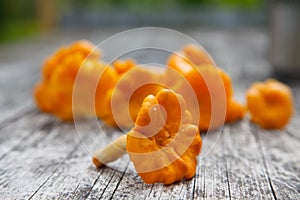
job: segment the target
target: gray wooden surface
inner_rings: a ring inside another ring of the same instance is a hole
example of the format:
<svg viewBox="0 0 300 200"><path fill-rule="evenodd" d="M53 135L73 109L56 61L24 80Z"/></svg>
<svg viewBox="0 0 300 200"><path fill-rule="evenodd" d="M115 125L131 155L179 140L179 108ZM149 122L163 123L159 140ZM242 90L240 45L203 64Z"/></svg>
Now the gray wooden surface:
<svg viewBox="0 0 300 200"><path fill-rule="evenodd" d="M43 59L61 45L83 37L97 43L119 30L107 30L90 32L60 32L21 43L0 47L0 167L0 199L157 199L288 199L299 199L300 193L300 115L300 84L292 83L295 99L296 111L290 124L283 130L270 131L264 130L249 122L249 116L237 123L226 125L219 131L201 134L204 142L204 151L200 157L196 175L193 179L179 182L169 186L158 184L146 185L135 172L127 157L99 170L92 165L90 152L117 136L120 132L102 126L88 121L78 123L76 127L71 123L64 123L47 114L42 113L36 108L31 95L33 85L39 79L41 63ZM196 28L182 31L200 42L211 54L219 65L225 69L232 77L236 91L235 97L243 102L246 89L252 81L264 79L272 69L266 59L268 43L267 31L257 29L221 30Z"/></svg>

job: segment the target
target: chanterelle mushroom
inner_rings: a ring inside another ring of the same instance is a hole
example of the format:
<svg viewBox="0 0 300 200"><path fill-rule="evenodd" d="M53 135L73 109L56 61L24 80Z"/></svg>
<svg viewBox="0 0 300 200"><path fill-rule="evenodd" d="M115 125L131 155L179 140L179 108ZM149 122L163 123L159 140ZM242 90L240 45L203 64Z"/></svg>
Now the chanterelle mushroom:
<svg viewBox="0 0 300 200"><path fill-rule="evenodd" d="M195 173L197 164L197 156L200 152L202 141L198 129L196 125L191 124L191 115L185 108L185 104L183 98L179 95L172 91L167 89L162 89L155 95L150 95L145 98L139 112L135 123L135 127L131 129L127 135L126 145L126 149L132 162L137 172L146 183L150 183L161 182L165 184L170 184L183 179L189 179L193 177ZM106 158L104 160L103 153L107 156L115 159L115 155L121 156L123 151L120 143L125 144L126 135L122 137L102 151L95 153L93 160L96 166L100 167L99 162L105 164L106 160L113 161ZM113 155L109 149L117 153Z"/></svg>
<svg viewBox="0 0 300 200"><path fill-rule="evenodd" d="M194 45L187 45L180 51L171 55L167 62L168 67L167 69L167 76L170 80L172 82L178 83L178 79L173 78L172 73L168 74L168 70L171 72L174 70L183 75L193 89L197 99L197 109L193 109L196 105L191 101L187 102L187 106L193 116L198 116L200 113L200 118L193 117L193 121L198 120L198 125L200 130L209 130L218 128L226 122L233 122L242 119L245 114L245 107L233 98L233 89L231 79L229 75L215 64L213 61L203 49ZM185 87L175 90L184 96L184 98L188 98L184 94L185 90Z"/></svg>

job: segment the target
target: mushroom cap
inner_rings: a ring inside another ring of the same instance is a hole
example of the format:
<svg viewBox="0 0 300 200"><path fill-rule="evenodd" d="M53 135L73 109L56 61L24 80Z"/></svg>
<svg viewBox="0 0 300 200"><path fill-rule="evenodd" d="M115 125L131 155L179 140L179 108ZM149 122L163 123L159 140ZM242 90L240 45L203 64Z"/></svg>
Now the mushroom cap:
<svg viewBox="0 0 300 200"><path fill-rule="evenodd" d="M205 130L218 128L226 122L234 121L242 118L245 113L245 108L233 99L233 90L230 77L221 69L216 66L216 65L206 52L201 48L194 45L187 45L179 52L171 55L168 60L168 65L170 70L175 70L179 73L182 74L189 83L193 89L198 101L197 103L198 109L194 109L193 105L187 102L187 106L193 116L199 115L198 111L200 112L200 116L196 118L199 119L197 123L200 130ZM185 99L189 98L184 95L184 88L175 91L184 96Z"/></svg>
<svg viewBox="0 0 300 200"><path fill-rule="evenodd" d="M47 58L44 63L42 71L43 73L42 80L34 87L34 97L39 108L43 111L51 113L63 120L73 120L73 114L72 98L74 83L79 70L81 71L81 66L83 74L89 77L88 80L93 80L95 76L90 77L91 74L102 69L101 63L96 62L100 57L100 51L96 49L94 45L85 40L80 40L66 47L62 47L56 51L53 55ZM76 109L77 114L83 115L90 114L89 111L84 110L84 106L80 105ZM92 67L84 67L85 60L92 60ZM82 91L86 90L86 86Z"/></svg>
<svg viewBox="0 0 300 200"><path fill-rule="evenodd" d="M117 126L120 128L126 128L128 129L133 127L139 111L145 97L151 94L155 95L160 89L165 87L159 83L158 78L159 74L152 70L138 66L133 67L125 73L123 73L118 80L114 88L111 89L108 100L110 112L110 118L103 120L107 123L108 120L112 121L111 125ZM117 68L120 68L119 63Z"/></svg>
<svg viewBox="0 0 300 200"><path fill-rule="evenodd" d="M280 129L285 127L289 121L293 113L293 97L292 92L288 86L276 80L272 79L269 79L264 82L257 82L251 85L248 90L246 94L247 104L248 109L251 115L251 120L256 123L263 128L270 129L274 129L278 128Z"/></svg>

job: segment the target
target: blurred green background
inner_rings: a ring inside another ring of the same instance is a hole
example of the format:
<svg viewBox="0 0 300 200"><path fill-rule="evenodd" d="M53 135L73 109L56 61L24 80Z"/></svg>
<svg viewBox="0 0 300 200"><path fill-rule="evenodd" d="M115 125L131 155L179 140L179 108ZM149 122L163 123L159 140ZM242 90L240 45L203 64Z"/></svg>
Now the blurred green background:
<svg viewBox="0 0 300 200"><path fill-rule="evenodd" d="M247 25L262 25L266 23L266 5L265 1L257 0L158 0L112 0L108 1L102 0L0 0L0 43L7 43L14 42L58 29L76 28L99 29L109 26L121 26L127 28L142 26L160 26L169 27L198 26L202 25L209 26L214 26L231 27Z"/></svg>

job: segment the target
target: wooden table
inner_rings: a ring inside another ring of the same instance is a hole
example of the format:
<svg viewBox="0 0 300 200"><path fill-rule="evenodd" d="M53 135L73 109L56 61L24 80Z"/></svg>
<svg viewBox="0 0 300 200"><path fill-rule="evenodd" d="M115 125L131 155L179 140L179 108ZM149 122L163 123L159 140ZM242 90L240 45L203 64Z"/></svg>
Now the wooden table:
<svg viewBox="0 0 300 200"><path fill-rule="evenodd" d="M126 157L114 164L118 169L107 167L98 170L91 164L91 155L87 150L95 150L101 141L94 139L104 137L99 132L99 127L88 121L78 123L77 128L71 123L64 123L49 115L39 111L35 105L31 93L34 83L39 79L42 60L61 45L82 38L86 38L96 43L101 41L119 30L104 30L91 32L73 31L57 32L51 35L24 42L0 47L0 168L0 199L156 199L190 199L194 198L223 199L300 199L300 141L299 128L300 83L292 83L295 100L296 111L293 118L286 129L270 131L264 130L249 122L249 117L233 124L227 124L218 132L202 133L205 150L200 157L196 175L193 179L179 182L168 187L161 184L146 185L134 171L131 164ZM253 81L267 78L271 68L266 59L266 53L269 41L265 30L258 29L244 28L236 30L224 30L195 28L180 30L199 41L211 54L219 65L225 69L232 77L234 84L236 98L243 103L245 90ZM105 135L114 138L117 134L117 130L103 128ZM77 129L83 130L78 135Z"/></svg>

